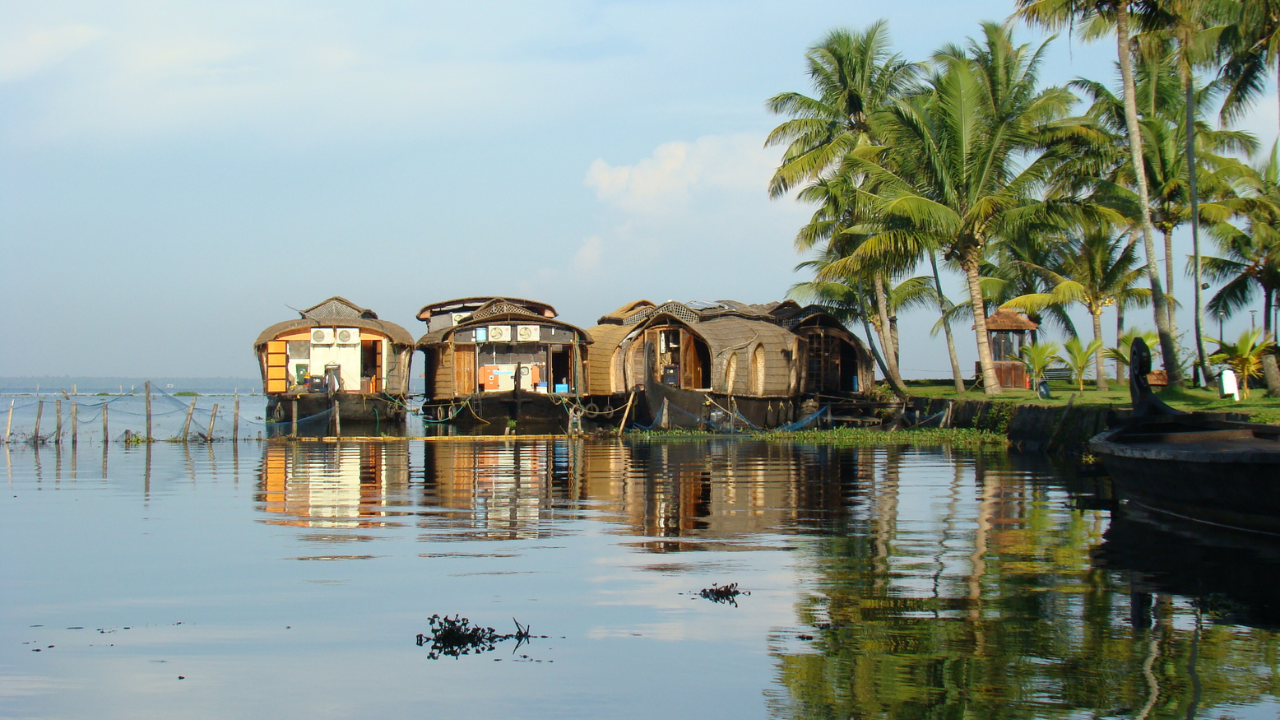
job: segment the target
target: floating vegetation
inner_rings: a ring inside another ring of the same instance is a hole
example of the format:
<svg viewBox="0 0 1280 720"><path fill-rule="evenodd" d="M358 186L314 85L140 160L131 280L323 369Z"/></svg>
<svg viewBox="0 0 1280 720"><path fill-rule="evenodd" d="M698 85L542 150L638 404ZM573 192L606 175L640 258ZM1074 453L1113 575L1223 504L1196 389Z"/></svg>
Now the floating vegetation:
<svg viewBox="0 0 1280 720"><path fill-rule="evenodd" d="M711 588L702 589L698 594L701 598L709 600L716 603L729 604L737 608L737 598L740 596L750 596L750 591L742 591L738 589L738 583L734 582L723 586L714 583Z"/></svg>
<svg viewBox="0 0 1280 720"><path fill-rule="evenodd" d="M436 614L429 617L430 634L417 634L415 643L420 647L429 645L428 658L435 659L446 656L456 658L472 654L479 654L494 650L499 642L515 639L517 643L513 652L534 638L547 638L548 636L532 636L529 625L522 625L513 618L516 628L516 633L501 634L491 627L472 626L469 619L456 615L452 618Z"/></svg>
<svg viewBox="0 0 1280 720"><path fill-rule="evenodd" d="M793 441L816 442L838 445L865 446L902 445L915 446L946 446L963 449L1005 448L1010 443L1004 434L987 430L956 428L926 428L891 431L863 428L836 428L824 430L806 430L794 432L780 432L758 435L762 439Z"/></svg>

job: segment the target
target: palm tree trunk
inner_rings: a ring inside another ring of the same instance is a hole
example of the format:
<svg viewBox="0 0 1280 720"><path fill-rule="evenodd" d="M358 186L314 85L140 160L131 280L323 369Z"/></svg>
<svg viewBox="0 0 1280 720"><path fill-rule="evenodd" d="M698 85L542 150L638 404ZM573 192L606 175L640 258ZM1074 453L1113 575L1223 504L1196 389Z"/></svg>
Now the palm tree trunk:
<svg viewBox="0 0 1280 720"><path fill-rule="evenodd" d="M1176 305L1172 298L1174 293L1174 266L1171 230L1162 230L1164 241L1164 256L1167 287L1165 288L1166 308L1169 331L1175 338L1177 334Z"/></svg>
<svg viewBox="0 0 1280 720"><path fill-rule="evenodd" d="M1190 204L1193 251L1194 285L1194 318L1193 326L1198 365L1207 386L1212 379L1212 372L1208 364L1203 340L1201 270L1199 203L1197 185L1197 165L1195 149L1194 97L1192 79L1192 74L1189 70L1184 73L1184 87L1186 111L1186 154L1188 166L1188 185Z"/></svg>
<svg viewBox="0 0 1280 720"><path fill-rule="evenodd" d="M887 366L875 340L875 335L869 322L863 317L862 322L870 351L883 376L887 378L889 377Z"/></svg>
<svg viewBox="0 0 1280 720"><path fill-rule="evenodd" d="M974 325L980 369L982 373L984 393L990 395L1003 394L995 369L987 332L985 307L980 286L978 257L965 257L961 263L965 273L969 291L971 305L974 309Z"/></svg>
<svg viewBox="0 0 1280 720"><path fill-rule="evenodd" d="M1095 373L1097 380L1097 390L1105 393L1108 389L1104 362L1103 357L1103 350L1101 344L1095 352ZM1101 308L1098 308L1096 312L1091 312L1093 325L1094 339L1102 343L1102 337Z"/></svg>
<svg viewBox="0 0 1280 720"><path fill-rule="evenodd" d="M935 286L935 290L938 296L939 308L943 318L944 332L948 350L956 394L962 394L965 390L964 380L959 364L951 327L946 315L950 310L950 304L943 294L936 258L936 253L931 249L929 254Z"/></svg>
<svg viewBox="0 0 1280 720"><path fill-rule="evenodd" d="M893 342L888 310L887 297L884 286L882 273L876 272L873 278L873 285L879 321L877 328L884 351L883 353L886 364L887 374L886 378L889 382L895 394L904 399L908 396L900 374Z"/></svg>
<svg viewBox="0 0 1280 720"><path fill-rule="evenodd" d="M1120 337L1124 334L1125 320L1124 306L1123 301L1116 302L1116 329L1117 347L1120 342ZM1123 364L1117 358L1115 365L1116 380L1117 384L1124 382L1125 378L1123 374Z"/></svg>
<svg viewBox="0 0 1280 720"><path fill-rule="evenodd" d="M1268 397L1280 397L1280 367L1277 363L1276 355L1272 352L1267 352L1262 357L1261 361L1264 379L1268 390ZM1271 310L1274 293L1270 288L1264 288L1264 338L1272 338L1273 324L1271 318Z"/></svg>
<svg viewBox="0 0 1280 720"><path fill-rule="evenodd" d="M1138 124L1136 104L1136 90L1131 60L1128 14L1129 1L1125 0L1116 11L1116 29L1117 51L1124 87L1123 99L1131 158L1133 164L1140 202L1141 222L1148 277L1151 287L1155 322L1160 341L1162 361L1170 383L1180 384L1182 379L1177 363L1174 339L1169 327L1165 297L1159 275L1153 238L1148 189L1145 176L1145 168L1142 151L1142 140Z"/></svg>

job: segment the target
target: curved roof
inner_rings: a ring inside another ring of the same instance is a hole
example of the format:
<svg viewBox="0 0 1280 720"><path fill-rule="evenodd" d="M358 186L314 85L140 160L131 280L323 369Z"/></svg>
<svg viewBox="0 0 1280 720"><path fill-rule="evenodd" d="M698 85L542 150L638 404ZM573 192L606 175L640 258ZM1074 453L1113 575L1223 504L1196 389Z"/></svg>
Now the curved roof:
<svg viewBox="0 0 1280 720"><path fill-rule="evenodd" d="M654 303L650 301L642 299L628 303L603 316L598 319L598 325L606 325L621 324L629 317L644 309L655 307Z"/></svg>
<svg viewBox="0 0 1280 720"><path fill-rule="evenodd" d="M412 335L404 328L391 322L365 318L350 318L314 319L305 318L285 321L270 326L262 331L254 343L255 350L284 332L301 328L322 327L352 327L368 329L384 333L393 343L409 346L415 344Z"/></svg>
<svg viewBox="0 0 1280 720"><path fill-rule="evenodd" d="M558 314L554 307L548 304L525 299L501 296L486 296L455 299L426 305L418 312L416 317L420 320L427 321L435 314L461 312L474 312L496 301L504 302L516 306L522 307L542 317L555 318Z"/></svg>
<svg viewBox="0 0 1280 720"><path fill-rule="evenodd" d="M589 344L594 342L591 335L587 331L565 322L547 317L534 315L526 311L498 313L477 318L474 315L458 325L439 329L423 335L416 343L419 348L448 342L448 337L457 331L504 322L517 324L553 326L567 329L577 333L582 343Z"/></svg>

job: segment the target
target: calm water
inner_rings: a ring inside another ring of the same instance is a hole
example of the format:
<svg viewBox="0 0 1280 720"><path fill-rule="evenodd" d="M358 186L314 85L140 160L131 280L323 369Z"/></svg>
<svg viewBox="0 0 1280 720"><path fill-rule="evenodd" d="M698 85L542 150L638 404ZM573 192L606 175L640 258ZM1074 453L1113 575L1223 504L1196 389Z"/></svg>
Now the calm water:
<svg viewBox="0 0 1280 720"><path fill-rule="evenodd" d="M1212 534L1118 511L1086 491L1095 481L1067 481L1041 459L891 448L859 449L729 440L619 443L521 440L506 442L155 445L151 449L81 443L78 451L11 447L2 460L7 483L0 509L0 718L706 717L923 718L1276 718L1280 709L1277 585L1280 549L1257 540ZM515 632L513 618L545 638L499 641L491 652L435 659L414 641L434 614L462 616L501 633ZM703 599L698 591L733 583L743 592L736 605Z"/></svg>

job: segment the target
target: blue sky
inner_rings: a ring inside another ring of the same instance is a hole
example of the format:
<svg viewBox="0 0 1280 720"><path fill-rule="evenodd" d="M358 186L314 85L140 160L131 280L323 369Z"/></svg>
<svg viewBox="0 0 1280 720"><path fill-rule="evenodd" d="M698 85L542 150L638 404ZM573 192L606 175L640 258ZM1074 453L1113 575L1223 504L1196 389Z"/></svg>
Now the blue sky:
<svg viewBox="0 0 1280 720"><path fill-rule="evenodd" d="M802 53L830 29L888 19L897 49L911 60L976 33L980 19L1003 19L1011 8L1001 2L601 2L483 3L270 1L202 3L122 0L115 2L0 2L0 299L0 375L255 375L250 342L261 329L331 295L343 295L420 334L414 314L421 305L458 296L504 294L544 299L580 326L632 299L780 299L799 277L791 238L810 210L789 200L770 201L764 189L780 151L761 147L778 118L764 111L764 99L783 90L807 90ZM1113 44L1068 47L1064 37L1055 43L1043 76L1056 83L1078 75L1110 78ZM927 338L932 316L906 316L903 365L908 376L946 375L942 341ZM1243 123L1269 146L1276 134L1274 87ZM975 355L967 323L958 335L967 368Z"/></svg>

